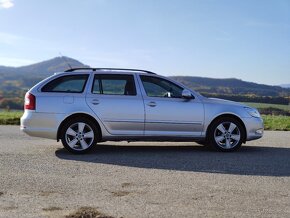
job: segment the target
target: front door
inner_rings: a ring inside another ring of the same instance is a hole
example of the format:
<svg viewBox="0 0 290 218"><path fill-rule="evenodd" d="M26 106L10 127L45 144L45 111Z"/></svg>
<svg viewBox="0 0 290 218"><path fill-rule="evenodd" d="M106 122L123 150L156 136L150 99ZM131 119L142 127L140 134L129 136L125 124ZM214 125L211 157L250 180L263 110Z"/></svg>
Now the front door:
<svg viewBox="0 0 290 218"><path fill-rule="evenodd" d="M187 136L196 137L200 136L203 129L204 115L204 111L202 102L200 102L198 98L186 99L182 98L182 94L183 88L168 80L156 76L140 75L140 80L143 87L143 93L145 109L145 135L160 136Z"/></svg>

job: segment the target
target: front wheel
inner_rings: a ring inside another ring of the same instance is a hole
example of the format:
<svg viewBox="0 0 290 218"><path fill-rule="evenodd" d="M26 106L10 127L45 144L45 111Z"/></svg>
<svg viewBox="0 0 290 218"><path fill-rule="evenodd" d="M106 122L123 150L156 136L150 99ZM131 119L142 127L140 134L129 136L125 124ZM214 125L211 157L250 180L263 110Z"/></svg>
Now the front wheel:
<svg viewBox="0 0 290 218"><path fill-rule="evenodd" d="M80 154L85 153L92 149L93 145L95 145L97 141L98 135L98 130L94 122L86 118L76 118L70 120L64 124L62 128L61 139L63 146L69 151L76 154Z"/></svg>
<svg viewBox="0 0 290 218"><path fill-rule="evenodd" d="M245 131L243 127L239 121L237 119L229 117L222 117L224 118L217 119L211 126L209 130L209 134L208 137L210 145L216 149L222 151L234 151L240 148L243 141L245 135Z"/></svg>

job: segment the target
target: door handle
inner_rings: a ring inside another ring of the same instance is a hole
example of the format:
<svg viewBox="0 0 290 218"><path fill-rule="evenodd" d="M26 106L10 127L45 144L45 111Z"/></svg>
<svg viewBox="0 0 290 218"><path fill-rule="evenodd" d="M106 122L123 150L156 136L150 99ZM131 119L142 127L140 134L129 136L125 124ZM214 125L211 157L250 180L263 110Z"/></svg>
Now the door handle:
<svg viewBox="0 0 290 218"><path fill-rule="evenodd" d="M98 105L100 103L98 99L93 99L91 103L94 105Z"/></svg>
<svg viewBox="0 0 290 218"><path fill-rule="evenodd" d="M151 103L150 101L147 105L151 107L155 107L157 105L156 102L151 101Z"/></svg>

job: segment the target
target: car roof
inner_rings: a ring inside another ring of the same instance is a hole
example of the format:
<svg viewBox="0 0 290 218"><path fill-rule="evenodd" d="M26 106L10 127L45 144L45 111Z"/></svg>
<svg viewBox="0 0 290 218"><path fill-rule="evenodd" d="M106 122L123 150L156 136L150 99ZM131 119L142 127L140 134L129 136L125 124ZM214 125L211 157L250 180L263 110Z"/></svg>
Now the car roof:
<svg viewBox="0 0 290 218"><path fill-rule="evenodd" d="M153 74L157 74L147 70L134 69L116 68L72 68L65 71L63 72L83 72L88 71L108 73L114 72L123 73L129 73L127 72L134 73L140 73Z"/></svg>

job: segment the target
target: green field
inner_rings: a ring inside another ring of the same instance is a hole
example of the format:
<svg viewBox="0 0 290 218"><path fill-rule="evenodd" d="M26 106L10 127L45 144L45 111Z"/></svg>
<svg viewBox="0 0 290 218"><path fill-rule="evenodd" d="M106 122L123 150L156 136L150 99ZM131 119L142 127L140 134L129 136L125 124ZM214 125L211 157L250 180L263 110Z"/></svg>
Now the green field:
<svg viewBox="0 0 290 218"><path fill-rule="evenodd" d="M22 116L23 112L23 111L8 112L4 111L0 111L0 125L19 125L20 123L20 117Z"/></svg>
<svg viewBox="0 0 290 218"><path fill-rule="evenodd" d="M262 115L264 122L265 130L275 130L290 131L290 116L278 116L266 115Z"/></svg>
<svg viewBox="0 0 290 218"><path fill-rule="evenodd" d="M273 104L261 103L244 102L243 102L242 103L247 105L251 107L258 108L275 108L287 111L290 111L290 105Z"/></svg>
<svg viewBox="0 0 290 218"><path fill-rule="evenodd" d="M262 115L263 119L264 119L265 129L266 130L277 130L290 131L290 116L278 116L266 115ZM0 111L0 125L19 125L20 123L20 117L22 116L23 112L21 111L14 112L10 112Z"/></svg>

